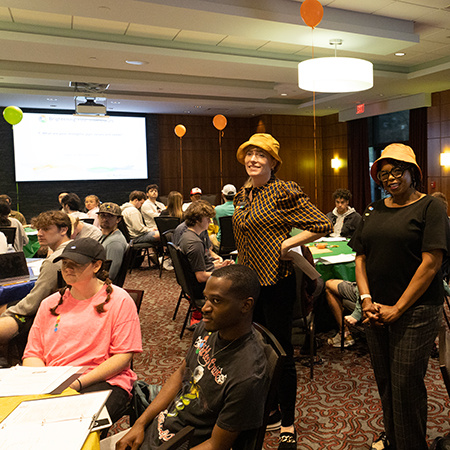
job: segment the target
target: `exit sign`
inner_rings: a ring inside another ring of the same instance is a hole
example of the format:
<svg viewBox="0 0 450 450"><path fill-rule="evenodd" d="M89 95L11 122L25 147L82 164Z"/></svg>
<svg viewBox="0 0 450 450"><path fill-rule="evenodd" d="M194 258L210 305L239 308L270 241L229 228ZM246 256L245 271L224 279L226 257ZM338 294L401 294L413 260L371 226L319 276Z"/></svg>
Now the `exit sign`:
<svg viewBox="0 0 450 450"><path fill-rule="evenodd" d="M362 104L358 104L356 107L356 114L360 114L364 113L365 109L365 105L364 103Z"/></svg>

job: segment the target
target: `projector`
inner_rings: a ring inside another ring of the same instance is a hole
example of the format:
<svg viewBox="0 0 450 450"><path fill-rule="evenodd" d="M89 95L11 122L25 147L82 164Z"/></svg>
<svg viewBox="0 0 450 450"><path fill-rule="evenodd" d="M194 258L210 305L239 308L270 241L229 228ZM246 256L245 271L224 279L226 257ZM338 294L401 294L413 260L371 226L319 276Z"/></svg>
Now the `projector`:
<svg viewBox="0 0 450 450"><path fill-rule="evenodd" d="M86 102L77 104L76 107L76 113L78 114L91 115L106 115L106 106L95 102L94 100L88 99Z"/></svg>

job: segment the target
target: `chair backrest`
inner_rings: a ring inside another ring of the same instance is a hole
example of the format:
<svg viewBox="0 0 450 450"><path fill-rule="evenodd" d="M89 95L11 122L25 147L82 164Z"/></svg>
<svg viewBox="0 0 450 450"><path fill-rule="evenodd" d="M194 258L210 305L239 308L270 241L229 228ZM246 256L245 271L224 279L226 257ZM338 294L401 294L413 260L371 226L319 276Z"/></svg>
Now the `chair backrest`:
<svg viewBox="0 0 450 450"><path fill-rule="evenodd" d="M439 363L442 376L445 385L449 396L450 396L450 337L447 331L446 327L442 326L439 335Z"/></svg>
<svg viewBox="0 0 450 450"><path fill-rule="evenodd" d="M232 216L225 216L219 218L219 222L221 233L221 238L219 252L220 255L224 254L228 254L236 250L236 246L233 228L232 220Z"/></svg>
<svg viewBox="0 0 450 450"><path fill-rule="evenodd" d="M186 296L192 301L200 300L200 298L196 298L195 293L193 282L193 276L196 276L192 272L186 257L182 252L180 248L176 246L171 242L168 242L167 244L174 269L177 281Z"/></svg>
<svg viewBox="0 0 450 450"><path fill-rule="evenodd" d="M0 229L0 231L4 233L7 240L7 244L11 244L14 245L15 238L16 234L16 228L14 227L1 226Z"/></svg>
<svg viewBox="0 0 450 450"><path fill-rule="evenodd" d="M130 242L131 238L126 224L123 218L119 221L118 225L118 229L121 231L125 238L128 243Z"/></svg>
<svg viewBox="0 0 450 450"><path fill-rule="evenodd" d="M189 443L191 437L194 432L195 428L191 426L187 426L178 432L170 439L159 446L158 445L158 449L162 450L166 450L185 449L190 448Z"/></svg>
<svg viewBox="0 0 450 450"><path fill-rule="evenodd" d="M253 323L254 328L259 332L264 346L264 351L267 359L270 379L269 386L265 402L263 421L261 427L241 433L232 446L233 450L258 450L262 449L268 421L271 410L276 402L278 386L286 353L278 341L271 332L261 325L257 323Z"/></svg>
<svg viewBox="0 0 450 450"><path fill-rule="evenodd" d="M126 288L126 291L134 301L136 305L138 314L139 314L144 292L143 290L130 289Z"/></svg>
<svg viewBox="0 0 450 450"><path fill-rule="evenodd" d="M131 263L133 256L133 250L132 248L129 244L123 256L122 263L116 276L114 280L112 280L114 285L121 287L123 287L124 282L126 278L127 272Z"/></svg>
<svg viewBox="0 0 450 450"><path fill-rule="evenodd" d="M175 229L180 223L180 218L171 216L159 216L154 218L157 227L159 232L160 236L166 231Z"/></svg>

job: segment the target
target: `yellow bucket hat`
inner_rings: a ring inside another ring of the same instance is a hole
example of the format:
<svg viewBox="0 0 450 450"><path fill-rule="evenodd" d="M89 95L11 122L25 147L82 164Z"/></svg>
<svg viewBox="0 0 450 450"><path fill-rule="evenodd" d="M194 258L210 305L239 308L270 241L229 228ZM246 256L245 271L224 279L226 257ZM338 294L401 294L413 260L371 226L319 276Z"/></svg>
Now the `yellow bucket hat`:
<svg viewBox="0 0 450 450"><path fill-rule="evenodd" d="M246 163L245 162L245 157L248 147L257 147L265 151L273 157L277 162L277 163L274 169L274 173L278 170L282 163L279 153L280 146L279 142L275 139L269 134L263 133L256 133L246 142L244 143L238 148L236 156L238 161L242 164Z"/></svg>
<svg viewBox="0 0 450 450"><path fill-rule="evenodd" d="M377 174L379 170L380 161L384 159L392 159L409 163L415 165L418 169L421 179L422 177L422 173L420 168L417 163L415 154L411 147L400 143L394 143L389 145L382 151L381 155L373 164L370 171L371 176L376 183L381 184L377 178Z"/></svg>

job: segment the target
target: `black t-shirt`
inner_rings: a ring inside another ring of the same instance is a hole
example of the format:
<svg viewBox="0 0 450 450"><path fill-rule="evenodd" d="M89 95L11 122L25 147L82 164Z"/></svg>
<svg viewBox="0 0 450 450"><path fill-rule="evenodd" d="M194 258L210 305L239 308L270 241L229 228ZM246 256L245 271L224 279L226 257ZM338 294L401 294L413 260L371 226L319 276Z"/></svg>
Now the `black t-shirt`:
<svg viewBox="0 0 450 450"><path fill-rule="evenodd" d="M228 431L243 431L258 428L262 424L264 406L268 387L268 379L267 362L261 342L254 330L231 343L220 339L218 332L210 333L205 330L201 321L194 332L193 344L186 357L186 369L181 390L166 411L159 414L146 431L146 437L141 450L155 449L187 425L195 426L195 433L189 444L194 446L209 439L215 424Z"/></svg>
<svg viewBox="0 0 450 450"><path fill-rule="evenodd" d="M401 208L390 208L385 205L383 200L375 202L367 207L363 215L363 219L348 245L358 253L366 255L366 268L370 291L374 302L393 306L404 292L422 261L422 252L442 249L446 254L449 248L449 236L446 216L439 199L429 196L425 196L415 202ZM441 304L443 300L443 287L441 270L439 271L424 294L417 301L414 305L425 304L434 305Z"/></svg>

